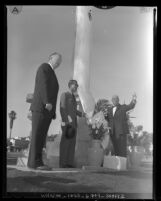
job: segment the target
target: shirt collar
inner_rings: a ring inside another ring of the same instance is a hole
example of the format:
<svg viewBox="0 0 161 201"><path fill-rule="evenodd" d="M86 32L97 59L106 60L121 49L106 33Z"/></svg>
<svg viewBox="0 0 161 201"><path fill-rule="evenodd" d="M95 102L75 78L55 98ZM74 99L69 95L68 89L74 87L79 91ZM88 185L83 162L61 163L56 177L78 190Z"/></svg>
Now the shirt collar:
<svg viewBox="0 0 161 201"><path fill-rule="evenodd" d="M52 69L53 71L53 68L50 62L48 62L48 63Z"/></svg>
<svg viewBox="0 0 161 201"><path fill-rule="evenodd" d="M115 106L113 104L113 107L120 107L120 102L119 104Z"/></svg>

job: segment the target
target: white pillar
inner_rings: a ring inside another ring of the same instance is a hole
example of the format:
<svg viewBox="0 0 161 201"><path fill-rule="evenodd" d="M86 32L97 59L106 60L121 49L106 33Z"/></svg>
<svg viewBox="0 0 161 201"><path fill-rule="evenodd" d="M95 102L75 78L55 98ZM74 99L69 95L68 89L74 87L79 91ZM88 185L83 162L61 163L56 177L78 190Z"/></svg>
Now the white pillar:
<svg viewBox="0 0 161 201"><path fill-rule="evenodd" d="M74 68L74 72L73 79L76 79L79 85L78 93L84 110L87 114L92 115L94 108L95 103L91 93L90 90L90 54L91 38L92 32L91 34L92 24L92 6L77 6L76 9L76 36L75 47Z"/></svg>
<svg viewBox="0 0 161 201"><path fill-rule="evenodd" d="M90 6L77 6L76 9L76 34L75 47L74 68L74 72L73 79L77 80L77 81L79 85L78 92L81 103L79 109L80 111L84 110L90 117L93 114L95 102L90 91L90 51L91 47L92 31L92 7ZM80 118L78 117L77 139L76 146L75 159L76 165L77 167L81 167L88 164L87 152L90 145L90 142L89 129L86 123L86 119L84 118Z"/></svg>

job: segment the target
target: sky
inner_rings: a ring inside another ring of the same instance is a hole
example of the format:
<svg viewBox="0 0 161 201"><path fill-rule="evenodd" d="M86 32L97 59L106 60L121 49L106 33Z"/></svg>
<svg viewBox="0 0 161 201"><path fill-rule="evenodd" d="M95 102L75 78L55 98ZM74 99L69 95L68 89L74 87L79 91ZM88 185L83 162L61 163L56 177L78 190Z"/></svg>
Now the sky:
<svg viewBox="0 0 161 201"><path fill-rule="evenodd" d="M139 7L118 7L112 9L104 10L93 7L92 14L92 18L93 22L91 35L92 39L90 62L90 89L95 101L101 98L105 98L111 101L112 94L118 94L120 98L120 103L130 103L133 93L136 92L137 96L137 103L135 109L131 112L131 116L136 117L132 119L134 125L143 125L143 129L149 132L153 132L153 15L152 8L145 10ZM13 109L17 114L17 118L14 122L12 133L13 137L18 136L22 137L29 136L31 129L31 123L27 116L29 110L30 104L26 102L26 97L28 93L33 93L34 89L35 79L37 69L42 63L47 62L48 56L54 51L62 53L62 63L56 72L59 83L59 91L57 103L57 119L52 121L47 135L60 133L60 120L59 105L61 93L68 90L67 84L73 75L73 53L75 41L75 31L76 27L75 20L75 16L76 6L23 6L22 11L18 14L12 14L8 9L7 20L7 114ZM9 118L7 115L7 136L9 136Z"/></svg>

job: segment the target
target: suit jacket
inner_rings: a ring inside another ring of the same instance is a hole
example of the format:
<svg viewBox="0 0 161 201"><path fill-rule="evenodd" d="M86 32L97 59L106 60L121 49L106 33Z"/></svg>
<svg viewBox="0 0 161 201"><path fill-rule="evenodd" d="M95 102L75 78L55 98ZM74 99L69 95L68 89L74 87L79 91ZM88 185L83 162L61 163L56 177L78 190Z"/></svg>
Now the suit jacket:
<svg viewBox="0 0 161 201"><path fill-rule="evenodd" d="M120 104L118 105L114 115L113 117L113 108L112 106L109 110L108 121L109 119L109 126L111 127L111 131L113 135L114 134L117 137L119 137L120 134L123 134L124 135L129 133L129 130L127 122L127 117L126 112L134 108L136 103L135 101L135 103L131 101L132 102L128 105L120 105Z"/></svg>
<svg viewBox="0 0 161 201"><path fill-rule="evenodd" d="M76 129L77 125L77 115L81 117L82 116L82 112L78 111L77 108L77 103L75 99L74 95L73 95L69 92L64 92L66 93L62 93L60 100L60 111L61 117L63 122L68 123L69 123L68 118L68 114L71 118L72 120L72 124Z"/></svg>
<svg viewBox="0 0 161 201"><path fill-rule="evenodd" d="M51 115L52 116L56 115L55 114L56 108L57 98L59 87L58 81L55 73L51 67L48 63L44 63L38 68L35 81L35 87L33 96L33 100L30 109L32 111L36 111ZM52 105L52 110L49 112L45 107L45 106L47 103L51 103Z"/></svg>

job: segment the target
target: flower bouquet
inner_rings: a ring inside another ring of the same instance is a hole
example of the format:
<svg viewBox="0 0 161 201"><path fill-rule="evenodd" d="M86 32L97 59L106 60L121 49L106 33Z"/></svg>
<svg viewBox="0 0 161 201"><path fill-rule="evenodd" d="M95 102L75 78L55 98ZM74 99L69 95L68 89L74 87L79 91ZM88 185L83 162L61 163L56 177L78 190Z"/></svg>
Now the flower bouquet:
<svg viewBox="0 0 161 201"><path fill-rule="evenodd" d="M105 134L108 130L109 129L108 124L108 123L105 119L104 115L102 111L101 111L97 113L93 116L93 117L87 120L87 124L89 125L90 131L91 129L90 136L93 138L91 139L102 140Z"/></svg>
<svg viewBox="0 0 161 201"><path fill-rule="evenodd" d="M89 165L94 166L100 167L103 163L104 158L105 150L108 146L109 142L109 130L107 118L106 118L108 114L108 106L110 105L108 100L102 99L96 103L94 113L92 117L87 119L87 123L89 127L91 132L88 134L91 136L92 140L91 146L88 151L88 159Z"/></svg>
<svg viewBox="0 0 161 201"><path fill-rule="evenodd" d="M102 140L107 132L108 132L110 128L108 126L108 120L107 122L106 118L108 115L108 109L111 105L108 100L104 99L100 99L96 104L95 106L94 115L90 118L87 119L87 124L89 125L90 131L91 129L90 135L93 139Z"/></svg>

